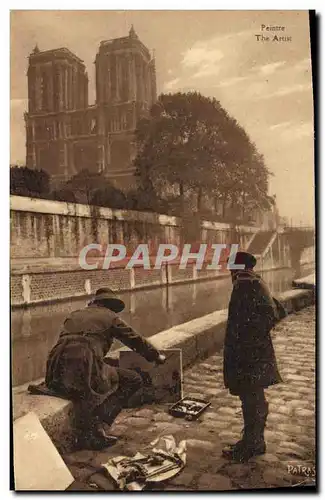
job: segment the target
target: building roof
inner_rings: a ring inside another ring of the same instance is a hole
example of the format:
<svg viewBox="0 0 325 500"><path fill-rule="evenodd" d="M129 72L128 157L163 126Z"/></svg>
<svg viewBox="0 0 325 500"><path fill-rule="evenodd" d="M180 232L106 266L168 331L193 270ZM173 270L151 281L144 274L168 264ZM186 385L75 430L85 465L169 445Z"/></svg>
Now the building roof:
<svg viewBox="0 0 325 500"><path fill-rule="evenodd" d="M100 48L99 50L107 48L112 50L116 49L127 48L137 46L141 48L150 59L151 57L150 52L148 48L141 42L132 25L129 31L129 35L124 37L115 38L107 40L100 41Z"/></svg>
<svg viewBox="0 0 325 500"><path fill-rule="evenodd" d="M40 51L37 45L36 45L33 52L30 54L30 58L42 58L42 59L48 56L62 55L68 58L72 59L81 64L84 65L84 61L82 60L68 49L68 48L63 47L44 51Z"/></svg>

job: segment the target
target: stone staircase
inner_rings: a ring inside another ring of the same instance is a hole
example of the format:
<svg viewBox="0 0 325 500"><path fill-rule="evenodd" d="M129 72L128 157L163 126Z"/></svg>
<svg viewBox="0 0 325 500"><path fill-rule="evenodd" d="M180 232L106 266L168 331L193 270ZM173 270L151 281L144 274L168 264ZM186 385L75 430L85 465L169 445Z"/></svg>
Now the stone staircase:
<svg viewBox="0 0 325 500"><path fill-rule="evenodd" d="M246 251L254 255L257 261L256 270L262 270L266 265L266 268L274 268L274 263L272 253L272 247L277 237L277 233L273 230L261 230L255 234L255 235L249 243Z"/></svg>
<svg viewBox="0 0 325 500"><path fill-rule="evenodd" d="M251 241L246 251L256 256L262 255L265 251L270 241L274 234L274 231L270 230L272 231L259 231Z"/></svg>

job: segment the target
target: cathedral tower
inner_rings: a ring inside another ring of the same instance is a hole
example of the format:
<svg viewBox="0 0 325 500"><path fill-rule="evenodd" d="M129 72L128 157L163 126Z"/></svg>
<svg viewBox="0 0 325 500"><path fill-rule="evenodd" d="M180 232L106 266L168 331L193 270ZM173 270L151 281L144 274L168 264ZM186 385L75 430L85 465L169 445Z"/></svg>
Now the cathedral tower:
<svg viewBox="0 0 325 500"><path fill-rule="evenodd" d="M57 49L40 52L37 45L29 58L28 79L28 89L29 113L45 113L84 108L88 107L88 79L83 62L66 48Z"/></svg>
<svg viewBox="0 0 325 500"><path fill-rule="evenodd" d="M96 82L97 104L119 104L129 102L137 102L145 107L150 107L156 99L155 70L155 65L149 51L139 39L132 26L129 32L129 36L101 42L95 63L96 65Z"/></svg>
<svg viewBox="0 0 325 500"><path fill-rule="evenodd" d="M156 101L156 86L155 63L149 51L139 39L132 26L129 32L129 36L101 42L95 61L96 69L96 102L100 110L99 126L103 136L109 136L109 143L103 145L107 155L106 161L109 165L109 175L120 175L132 170L131 166L132 160L136 154L134 140L134 131L140 118L147 115L151 106Z"/></svg>
<svg viewBox="0 0 325 500"><path fill-rule="evenodd" d="M66 177L70 174L67 139L68 127L68 119L66 113L88 108L88 78L83 62L65 47L41 52L36 46L29 58L28 77L28 111L25 115L26 129L26 165L31 168L45 169L53 177Z"/></svg>
<svg viewBox="0 0 325 500"><path fill-rule="evenodd" d="M128 36L101 42L95 61L96 69L96 104L88 106L88 78L84 63L74 54L66 48L41 51L36 47L29 57L28 78L28 110L25 114L26 134L26 165L31 168L45 169L58 183L64 182L82 170L101 172L119 187L130 189L135 183L132 161L136 154L135 131L139 119L148 115L151 106L156 100L156 83L155 62L149 51L140 40L132 27Z"/></svg>

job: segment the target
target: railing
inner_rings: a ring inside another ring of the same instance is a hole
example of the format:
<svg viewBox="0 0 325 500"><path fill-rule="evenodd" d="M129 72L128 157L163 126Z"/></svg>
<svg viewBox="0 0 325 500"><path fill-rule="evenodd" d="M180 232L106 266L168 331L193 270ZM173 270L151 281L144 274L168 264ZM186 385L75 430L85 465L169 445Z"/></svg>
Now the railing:
<svg viewBox="0 0 325 500"><path fill-rule="evenodd" d="M283 231L286 232L302 231L309 232L315 232L315 227L313 226L306 226L302 225L294 226L290 226L286 225L288 226L283 226Z"/></svg>

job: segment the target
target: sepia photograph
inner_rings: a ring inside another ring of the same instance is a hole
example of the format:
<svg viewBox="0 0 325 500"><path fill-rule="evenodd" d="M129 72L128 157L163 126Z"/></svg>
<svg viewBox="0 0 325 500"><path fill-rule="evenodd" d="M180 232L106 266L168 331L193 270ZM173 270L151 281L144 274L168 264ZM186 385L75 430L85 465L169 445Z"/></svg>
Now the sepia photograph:
<svg viewBox="0 0 325 500"><path fill-rule="evenodd" d="M315 191L317 51L317 12L304 10L10 10L10 190L11 430L12 438L11 491L105 491L200 492L317 490L316 428L316 212Z"/></svg>

